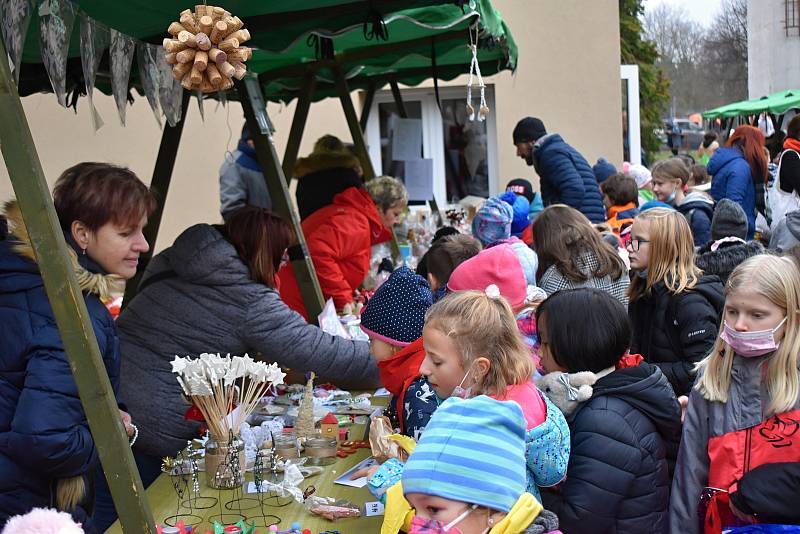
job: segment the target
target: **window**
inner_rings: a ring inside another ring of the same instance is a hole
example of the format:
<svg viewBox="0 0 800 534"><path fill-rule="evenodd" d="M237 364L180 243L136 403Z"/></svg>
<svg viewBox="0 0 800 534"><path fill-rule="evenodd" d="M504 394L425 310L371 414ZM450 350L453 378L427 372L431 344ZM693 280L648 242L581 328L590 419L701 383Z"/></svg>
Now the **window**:
<svg viewBox="0 0 800 534"><path fill-rule="evenodd" d="M390 174L408 182L407 168L414 172L420 168L418 163L409 164L394 157L417 158L431 161L432 183L427 184L441 207L447 202L456 201L469 195L486 197L498 191L498 179L497 179L497 140L494 113L490 113L486 121L469 121L466 115L466 87L440 88L441 112L432 89L402 89L403 99L408 118L417 121L402 123L390 90L376 93L366 130L370 156L377 174ZM417 143L414 129L421 130L421 149L418 156L416 146L399 150L394 146L413 138L413 143ZM491 110L495 109L492 87L487 85L486 91L487 104ZM409 188L410 192L417 191L416 197L425 196L426 188ZM412 193L410 201L426 201L426 198L416 198Z"/></svg>
<svg viewBox="0 0 800 534"><path fill-rule="evenodd" d="M790 36L800 35L800 0L784 0L785 14L784 25L787 38Z"/></svg>

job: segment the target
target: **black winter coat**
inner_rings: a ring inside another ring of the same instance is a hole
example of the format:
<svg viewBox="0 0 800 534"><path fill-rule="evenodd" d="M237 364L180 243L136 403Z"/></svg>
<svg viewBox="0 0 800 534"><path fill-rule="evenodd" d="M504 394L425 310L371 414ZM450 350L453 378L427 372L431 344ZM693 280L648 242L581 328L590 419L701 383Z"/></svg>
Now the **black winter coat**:
<svg viewBox="0 0 800 534"><path fill-rule="evenodd" d="M707 244L698 250L695 263L706 275L717 275L721 280L724 287L728 278L732 272L740 263L753 256L764 253L764 247L759 241L752 241L745 243L722 243L717 250L712 252L711 247L712 243Z"/></svg>
<svg viewBox="0 0 800 534"><path fill-rule="evenodd" d="M731 494L730 499L739 510L749 515L757 514L761 523L787 524L800 524L800 510L797 505L800 501L800 462L781 462L762 465L744 474L737 486L737 491Z"/></svg>
<svg viewBox="0 0 800 534"><path fill-rule="evenodd" d="M615 371L595 382L592 398L579 406L569 421L572 448L569 460L566 481L556 490L543 492L543 505L558 516L561 530L566 534L620 534L667 533L670 482L666 457L666 441L677 441L680 430L680 406L665 376L656 366L643 363L638 366Z"/></svg>
<svg viewBox="0 0 800 534"><path fill-rule="evenodd" d="M723 285L718 277L703 275L693 289L673 296L661 281L655 285L650 294L630 303L628 311L633 328L633 338L631 352L641 354L646 361L660 367L673 387L676 395L688 395L694 380L693 366L708 354L717 338L724 302Z"/></svg>

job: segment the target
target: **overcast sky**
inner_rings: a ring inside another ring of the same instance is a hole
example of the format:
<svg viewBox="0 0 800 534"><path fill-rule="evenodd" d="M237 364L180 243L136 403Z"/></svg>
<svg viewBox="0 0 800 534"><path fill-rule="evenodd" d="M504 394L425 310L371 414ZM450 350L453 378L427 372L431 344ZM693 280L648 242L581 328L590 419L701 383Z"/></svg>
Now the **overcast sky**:
<svg viewBox="0 0 800 534"><path fill-rule="evenodd" d="M644 0L645 11L649 10L661 4L670 4L684 7L689 16L704 25L709 25L712 20L714 15L720 4L720 0Z"/></svg>

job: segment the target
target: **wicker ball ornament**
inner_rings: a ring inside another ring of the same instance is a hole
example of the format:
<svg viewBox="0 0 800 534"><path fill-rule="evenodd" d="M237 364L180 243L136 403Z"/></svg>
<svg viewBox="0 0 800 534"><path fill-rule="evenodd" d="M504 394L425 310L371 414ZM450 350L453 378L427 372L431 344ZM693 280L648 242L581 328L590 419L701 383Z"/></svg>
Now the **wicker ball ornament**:
<svg viewBox="0 0 800 534"><path fill-rule="evenodd" d="M205 93L227 90L233 87L233 78L241 80L247 72L245 62L252 57L252 49L241 45L251 38L249 31L243 28L244 23L237 17L232 15L222 7L196 5L194 13L188 9L181 12L179 21L171 23L167 31L171 34L173 38L165 38L163 42L167 63L173 65L173 76L180 81L184 88L190 90L199 90Z"/></svg>

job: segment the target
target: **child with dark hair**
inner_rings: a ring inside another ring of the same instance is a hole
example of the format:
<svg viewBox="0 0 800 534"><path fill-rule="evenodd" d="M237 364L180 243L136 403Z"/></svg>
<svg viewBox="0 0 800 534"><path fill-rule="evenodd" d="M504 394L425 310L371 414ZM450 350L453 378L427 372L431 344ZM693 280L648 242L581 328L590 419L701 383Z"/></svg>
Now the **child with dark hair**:
<svg viewBox="0 0 800 534"><path fill-rule="evenodd" d="M624 307L608 293L591 287L557 292L542 303L537 311L542 348L542 364L547 372L579 373L588 371L596 375L590 398L579 405L569 420L572 447L565 481L556 492L543 490L543 503L558 516L564 532L586 532L589 524L592 532L638 532L667 533L670 480L667 461L667 443L676 443L680 429L680 407L667 379L657 367L642 362L637 365L620 365L630 346L632 332Z"/></svg>
<svg viewBox="0 0 800 534"><path fill-rule="evenodd" d="M434 302L443 296L451 274L460 264L478 254L482 248L481 243L473 237L465 235L456 235L446 237L434 243L426 254L427 279L434 293Z"/></svg>
<svg viewBox="0 0 800 534"><path fill-rule="evenodd" d="M618 236L622 230L631 225L638 212L639 191L636 181L630 177L619 173L611 176L600 184L603 200L609 217L607 223L613 232Z"/></svg>
<svg viewBox="0 0 800 534"><path fill-rule="evenodd" d="M443 226L436 231L431 242L431 246L445 237L453 235L459 235L460 233L457 229L451 226ZM417 263L416 273L427 279L428 272L427 261L428 253L430 249L427 250Z"/></svg>

